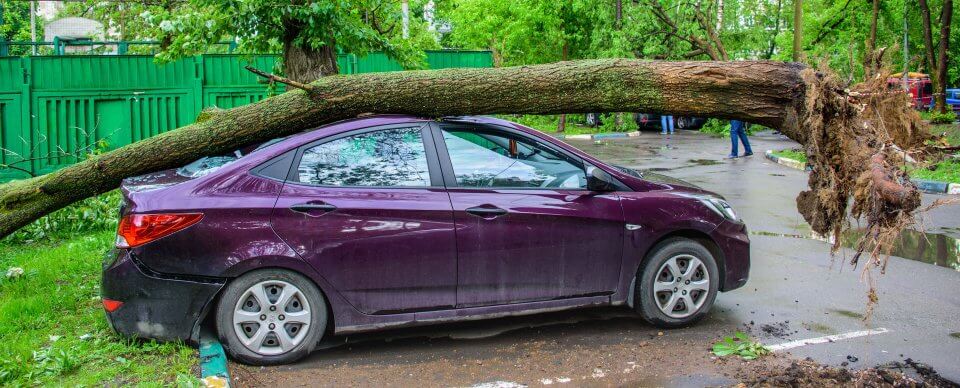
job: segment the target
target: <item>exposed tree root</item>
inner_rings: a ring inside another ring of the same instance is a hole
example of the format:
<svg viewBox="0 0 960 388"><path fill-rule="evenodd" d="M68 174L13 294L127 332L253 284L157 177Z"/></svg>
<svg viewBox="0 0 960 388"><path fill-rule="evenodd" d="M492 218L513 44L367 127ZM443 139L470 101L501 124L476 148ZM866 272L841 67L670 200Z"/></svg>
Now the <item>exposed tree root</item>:
<svg viewBox="0 0 960 388"><path fill-rule="evenodd" d="M877 300L872 272L876 268L885 269L890 250L902 230L915 222L914 216L921 203L921 194L902 168L907 160L925 157L925 145L931 136L915 111L911 108L908 96L902 92L888 90L886 74L880 74L867 82L847 88L834 76L808 73L803 75L809 87L817 88L816 92L808 90L806 109L802 122L810 137L804 145L809 162L814 167L809 179L810 189L801 193L797 200L798 209L816 233L833 236L833 252L840 248L842 230L850 228L850 219L866 220L865 233L855 245L856 250L849 263L856 267L864 251L871 257L863 267L862 277L868 284L868 316Z"/></svg>

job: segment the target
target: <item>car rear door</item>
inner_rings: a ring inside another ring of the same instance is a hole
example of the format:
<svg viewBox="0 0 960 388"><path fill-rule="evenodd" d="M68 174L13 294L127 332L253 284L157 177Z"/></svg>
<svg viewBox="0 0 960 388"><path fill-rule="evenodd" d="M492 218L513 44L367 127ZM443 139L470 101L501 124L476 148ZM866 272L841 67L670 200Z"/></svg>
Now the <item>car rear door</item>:
<svg viewBox="0 0 960 388"><path fill-rule="evenodd" d="M467 307L610 294L615 290L620 273L624 228L622 209L617 195L587 191L583 162L574 156L516 131L504 128L466 124L434 124L434 137L454 213L457 228L458 272L458 307Z"/></svg>
<svg viewBox="0 0 960 388"><path fill-rule="evenodd" d="M455 307L456 298L456 257L454 227L449 198L443 187L435 155L435 148L427 126L418 122L409 124L364 129L337 135L300 147L273 213L273 225L278 234L309 263L350 303L361 312L369 314L384 314Z"/></svg>

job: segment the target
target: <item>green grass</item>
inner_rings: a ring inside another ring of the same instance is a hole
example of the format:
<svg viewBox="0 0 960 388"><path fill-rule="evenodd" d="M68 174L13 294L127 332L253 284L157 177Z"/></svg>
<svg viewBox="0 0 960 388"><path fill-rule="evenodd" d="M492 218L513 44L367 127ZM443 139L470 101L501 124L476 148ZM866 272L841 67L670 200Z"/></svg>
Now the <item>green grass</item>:
<svg viewBox="0 0 960 388"><path fill-rule="evenodd" d="M960 160L954 159L949 159L937 163L930 167L912 169L909 173L912 178L945 182L952 183L960 183ZM788 149L775 151L772 153L777 156L800 161L805 163L807 161L806 156L802 151Z"/></svg>
<svg viewBox="0 0 960 388"><path fill-rule="evenodd" d="M937 125L931 125L930 132L936 136L941 136L939 135L944 134L949 144L955 146L960 144L960 125L956 124L941 124Z"/></svg>
<svg viewBox="0 0 960 388"><path fill-rule="evenodd" d="M56 241L22 244L8 242L0 245L0 344L0 386L76 386L131 385L160 386L190 383L197 360L194 349L180 344L130 340L119 337L109 329L99 300L101 261L114 239L113 231L90 232ZM23 268L23 276L10 278L5 275L13 267Z"/></svg>
<svg viewBox="0 0 960 388"><path fill-rule="evenodd" d="M910 172L911 177L915 178L953 183L960 183L960 160L954 159L941 161L929 168L921 168L915 169Z"/></svg>
<svg viewBox="0 0 960 388"><path fill-rule="evenodd" d="M776 156L796 160L805 163L807 160L806 155L801 151L793 149L785 149L771 152Z"/></svg>

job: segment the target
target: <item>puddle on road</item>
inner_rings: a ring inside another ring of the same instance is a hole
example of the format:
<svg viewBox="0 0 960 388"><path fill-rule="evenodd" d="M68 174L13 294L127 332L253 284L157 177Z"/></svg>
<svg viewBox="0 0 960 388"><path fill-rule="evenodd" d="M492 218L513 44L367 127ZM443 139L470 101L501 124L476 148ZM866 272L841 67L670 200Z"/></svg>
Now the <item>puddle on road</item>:
<svg viewBox="0 0 960 388"><path fill-rule="evenodd" d="M960 271L960 240L944 234L932 233L925 233L908 229L902 232L900 236L895 242L890 254L894 256L935 265ZM799 234L777 233L762 231L751 231L752 235L808 239L831 243L830 239L812 232L805 235ZM861 230L851 230L844 233L842 237L841 245L848 248L854 248L858 240L865 232Z"/></svg>
<svg viewBox="0 0 960 388"><path fill-rule="evenodd" d="M954 333L950 333L950 336L957 339L960 339L960 332L952 332Z"/></svg>
<svg viewBox="0 0 960 388"><path fill-rule="evenodd" d="M689 159L688 162L694 164L703 166L707 166L721 164L722 162L716 160L710 159Z"/></svg>
<svg viewBox="0 0 960 388"><path fill-rule="evenodd" d="M801 325L809 331L815 332L823 334L834 334L837 332L834 328L824 324L813 322L806 322Z"/></svg>
<svg viewBox="0 0 960 388"><path fill-rule="evenodd" d="M836 309L832 309L829 311L831 311L845 317L853 318L862 320L865 316L863 314L848 310Z"/></svg>

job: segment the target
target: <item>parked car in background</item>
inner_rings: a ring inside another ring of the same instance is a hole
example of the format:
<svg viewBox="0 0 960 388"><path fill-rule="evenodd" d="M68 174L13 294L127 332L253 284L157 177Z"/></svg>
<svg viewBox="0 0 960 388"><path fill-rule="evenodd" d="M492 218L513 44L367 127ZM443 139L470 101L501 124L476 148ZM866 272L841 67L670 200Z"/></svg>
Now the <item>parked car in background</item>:
<svg viewBox="0 0 960 388"><path fill-rule="evenodd" d="M623 305L658 327L670 328L693 324L707 315L718 293L743 286L750 267L749 240L745 225L722 197L677 179L606 164L554 138L511 122L487 117L455 117L433 120L407 116L381 115L339 122L290 137L199 160L181 168L125 179L122 184L123 198L115 250L103 265L102 302L112 329L127 336L196 342L202 322L211 324L231 358L249 364L285 364L307 356L324 336L443 322L489 318L600 305Z"/></svg>
<svg viewBox="0 0 960 388"><path fill-rule="evenodd" d="M634 113L634 119L640 129L653 129L662 130L661 115L649 113ZM708 119L703 118L684 116L674 116L674 124L676 129L698 130L701 129Z"/></svg>
<svg viewBox="0 0 960 388"><path fill-rule="evenodd" d="M946 89L946 103L952 106L953 111L960 117L960 89L950 88L952 89Z"/></svg>

